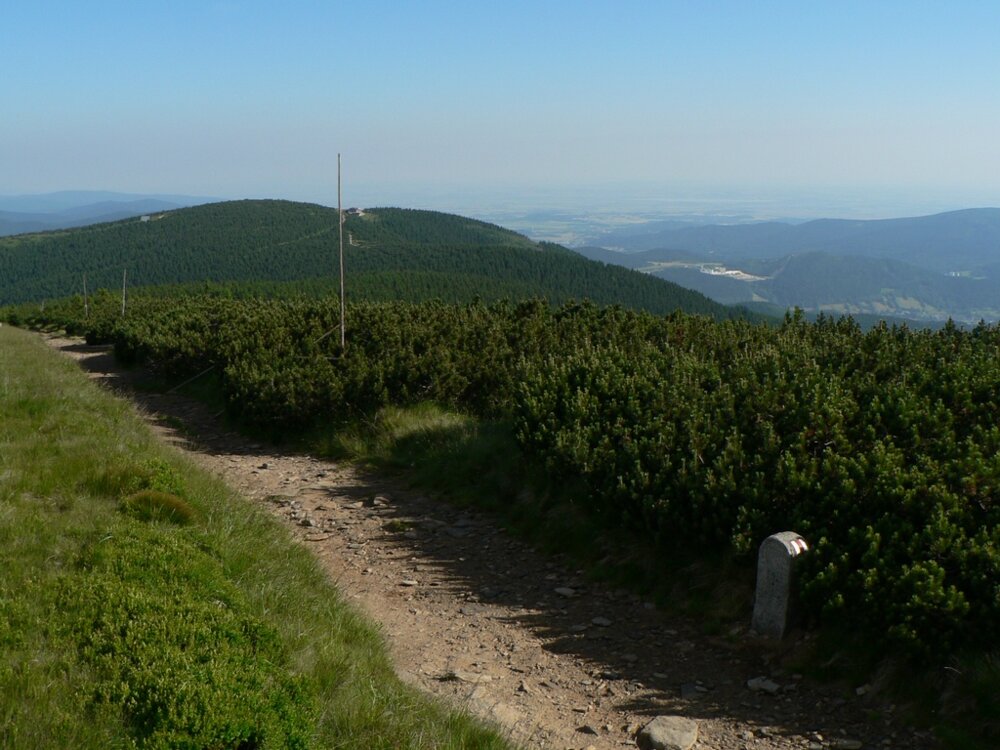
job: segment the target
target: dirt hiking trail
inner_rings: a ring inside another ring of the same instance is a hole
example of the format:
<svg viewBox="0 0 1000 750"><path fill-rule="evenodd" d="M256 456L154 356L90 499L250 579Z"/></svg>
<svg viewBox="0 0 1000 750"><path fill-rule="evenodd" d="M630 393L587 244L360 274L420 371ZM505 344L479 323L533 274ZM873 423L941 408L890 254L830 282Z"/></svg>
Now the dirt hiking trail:
<svg viewBox="0 0 1000 750"><path fill-rule="evenodd" d="M545 557L502 531L488 515L455 507L358 468L285 452L229 431L202 404L180 395L134 387L148 375L117 366L109 347L86 346L78 340L48 338L51 346L78 360L82 367L119 395L133 400L157 433L293 529L295 537L312 551L344 595L380 624L400 676L408 682L504 727L515 742L531 748L613 748L635 746L636 731L657 715L679 715L698 721L697 748L719 750L936 748L932 735L904 727L894 719L895 710L874 687L820 686L780 668L781 652L754 642L744 631L717 638L701 634L692 622L666 614L627 592L593 585L559 558ZM766 679L751 689L747 681L760 676Z"/></svg>

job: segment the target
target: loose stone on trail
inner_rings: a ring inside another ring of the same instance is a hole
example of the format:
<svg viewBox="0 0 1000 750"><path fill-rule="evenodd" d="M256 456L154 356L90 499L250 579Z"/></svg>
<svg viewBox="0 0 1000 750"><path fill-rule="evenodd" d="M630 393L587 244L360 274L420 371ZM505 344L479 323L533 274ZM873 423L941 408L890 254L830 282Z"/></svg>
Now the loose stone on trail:
<svg viewBox="0 0 1000 750"><path fill-rule="evenodd" d="M754 692L765 692L772 695L778 693L781 689L781 685L763 676L759 676L751 679L747 681L747 687Z"/></svg>
<svg viewBox="0 0 1000 750"><path fill-rule="evenodd" d="M679 716L660 715L656 717L641 730L636 739L637 745L644 750L688 750L696 743L698 736L698 722Z"/></svg>

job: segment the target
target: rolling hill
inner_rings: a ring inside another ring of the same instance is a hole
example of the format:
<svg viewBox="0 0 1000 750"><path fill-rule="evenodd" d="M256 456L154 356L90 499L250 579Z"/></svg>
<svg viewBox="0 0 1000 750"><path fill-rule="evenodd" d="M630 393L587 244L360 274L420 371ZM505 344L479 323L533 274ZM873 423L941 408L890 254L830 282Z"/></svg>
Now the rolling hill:
<svg viewBox="0 0 1000 750"><path fill-rule="evenodd" d="M265 293L324 293L336 288L337 248L337 211L314 204L260 200L215 203L81 228L0 238L0 304L48 299L81 293L84 273L90 288L120 288L124 270L131 286L223 284ZM440 299L456 301L485 298L544 296L555 302L576 298L664 313L679 309L724 318L742 314L666 281L623 268L590 261L557 245L535 242L510 230L464 217L428 211L388 208L348 213L344 227L348 296L373 299Z"/></svg>

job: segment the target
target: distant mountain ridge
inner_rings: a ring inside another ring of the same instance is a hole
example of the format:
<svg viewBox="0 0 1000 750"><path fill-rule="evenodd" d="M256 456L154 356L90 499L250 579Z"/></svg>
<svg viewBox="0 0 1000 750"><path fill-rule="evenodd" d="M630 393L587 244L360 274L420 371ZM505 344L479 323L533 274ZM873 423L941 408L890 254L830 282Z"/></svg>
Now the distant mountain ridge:
<svg viewBox="0 0 1000 750"><path fill-rule="evenodd" d="M215 199L180 195L142 195L102 191L62 191L48 194L9 196L0 196L0 236L60 229L112 221L154 212L170 210L211 202Z"/></svg>
<svg viewBox="0 0 1000 750"><path fill-rule="evenodd" d="M641 226L607 234L608 244L619 252L600 247L586 247L576 250L586 257L639 270L699 291L721 303L765 303L782 307L800 307L808 311L875 315L933 321L951 318L967 322L1000 320L1000 208L975 208L921 217L874 220L821 219L794 225L775 222L733 225L691 226L644 231Z"/></svg>
<svg viewBox="0 0 1000 750"><path fill-rule="evenodd" d="M891 258L939 272L968 272L989 264L1000 263L1000 208L973 208L919 217L870 220L820 219L797 224L772 222L726 225L689 226L631 235L618 231L606 243L597 238L590 244L636 252L660 249L700 254L707 260L765 259L812 252L875 258Z"/></svg>

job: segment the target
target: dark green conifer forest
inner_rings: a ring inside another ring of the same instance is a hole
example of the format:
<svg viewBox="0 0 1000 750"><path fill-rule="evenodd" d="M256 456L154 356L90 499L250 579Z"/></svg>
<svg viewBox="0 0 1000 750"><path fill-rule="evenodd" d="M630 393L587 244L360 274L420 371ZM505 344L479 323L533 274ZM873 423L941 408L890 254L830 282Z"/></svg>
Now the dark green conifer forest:
<svg viewBox="0 0 1000 750"><path fill-rule="evenodd" d="M120 289L124 270L129 287L175 285L223 287L228 295L297 294L321 295L339 289L337 211L317 205L279 201L241 201L212 204L85 228L0 238L0 305L82 294L85 274L89 289ZM554 244L539 243L497 226L449 214L403 209L377 209L345 217L345 256L349 296L356 299L469 301L544 297L555 303L584 298L602 304L617 304L663 314L679 309L723 318L750 314L717 304L702 295L631 270L587 260Z"/></svg>

